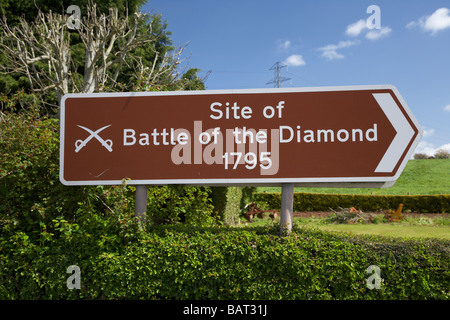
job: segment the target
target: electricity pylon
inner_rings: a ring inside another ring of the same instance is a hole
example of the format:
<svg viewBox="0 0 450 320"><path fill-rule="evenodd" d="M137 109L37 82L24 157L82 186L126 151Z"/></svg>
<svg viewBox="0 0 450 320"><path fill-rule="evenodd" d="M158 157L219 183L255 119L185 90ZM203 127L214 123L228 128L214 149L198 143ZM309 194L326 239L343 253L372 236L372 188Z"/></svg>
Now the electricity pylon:
<svg viewBox="0 0 450 320"><path fill-rule="evenodd" d="M268 70L275 70L274 80L267 82L267 84L271 84L274 83L276 88L280 88L280 84L285 81L291 80L291 78L283 77L281 75L281 69L287 66L285 64L284 66L281 62L277 62Z"/></svg>

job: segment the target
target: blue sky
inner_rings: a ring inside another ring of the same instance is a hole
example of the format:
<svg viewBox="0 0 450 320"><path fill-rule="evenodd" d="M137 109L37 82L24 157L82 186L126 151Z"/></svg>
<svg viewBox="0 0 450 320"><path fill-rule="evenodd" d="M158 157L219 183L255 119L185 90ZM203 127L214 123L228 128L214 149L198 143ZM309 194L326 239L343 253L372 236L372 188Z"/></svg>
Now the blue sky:
<svg viewBox="0 0 450 320"><path fill-rule="evenodd" d="M208 90L227 89L272 88L274 84L266 84L274 78L274 71L268 70L278 61L288 66L282 69L282 76L291 79L282 83L282 87L304 87L391 84L396 86L424 129L424 137L415 151L432 155L439 148L450 150L450 2L437 0L421 1L417 0L409 1L393 0L389 1L331 0L312 1L276 0L149 0L143 11L161 14L172 34L171 38L177 46L185 45L184 53L188 67L201 68L200 77L211 71L205 83ZM370 25L376 22L374 12L367 13L367 7L377 5L380 10L380 26L373 25L374 29L368 29L367 18Z"/></svg>

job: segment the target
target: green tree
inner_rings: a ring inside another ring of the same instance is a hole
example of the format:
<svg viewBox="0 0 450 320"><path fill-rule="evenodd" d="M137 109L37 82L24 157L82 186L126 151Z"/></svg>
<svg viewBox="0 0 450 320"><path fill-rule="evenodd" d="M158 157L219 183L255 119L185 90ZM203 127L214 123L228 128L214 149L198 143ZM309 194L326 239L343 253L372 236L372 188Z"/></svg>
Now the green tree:
<svg viewBox="0 0 450 320"><path fill-rule="evenodd" d="M181 80L182 81L184 90L204 90L205 88L204 84L204 80L202 79L198 76L198 72L201 70L197 68L192 68L182 75Z"/></svg>
<svg viewBox="0 0 450 320"><path fill-rule="evenodd" d="M61 14L66 13L67 8L71 5L75 5L80 6L81 14L85 14L87 11L87 7L90 1L82 0L2 0L0 4L0 14L6 17L10 25L17 25L19 22L19 18L22 17L28 22L32 22L39 10L45 13L52 12ZM110 8L117 8L120 15L123 15L127 9L130 14L133 14L147 2L147 0L97 0L95 3L100 13L107 13Z"/></svg>

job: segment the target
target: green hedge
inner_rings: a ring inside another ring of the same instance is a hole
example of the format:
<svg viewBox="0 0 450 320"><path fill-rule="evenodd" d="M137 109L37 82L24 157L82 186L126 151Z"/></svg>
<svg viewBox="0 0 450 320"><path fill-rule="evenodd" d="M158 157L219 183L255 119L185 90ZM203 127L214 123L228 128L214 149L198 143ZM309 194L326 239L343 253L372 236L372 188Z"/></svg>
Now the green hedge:
<svg viewBox="0 0 450 320"><path fill-rule="evenodd" d="M353 207L363 211L374 211L391 209L395 209L402 203L404 204L403 211L411 210L411 212L430 213L446 213L450 212L450 195L355 195L333 194L305 193L294 193L294 211L329 211L331 208L336 210L340 207L344 208ZM273 209L279 209L281 205L281 193L255 193L253 197L255 201L265 203L268 208Z"/></svg>
<svg viewBox="0 0 450 320"><path fill-rule="evenodd" d="M0 299L243 299L450 299L449 249L450 242L441 240L401 240L371 236L359 237L295 227L289 237L278 237L278 227L242 228L219 228L195 227L183 225L161 226L140 232L131 221L114 224L112 218L107 224L96 218L88 225L76 225L63 221L57 221L37 238L28 237L25 232L2 232L0 236ZM66 270L69 265L77 265L81 271L81 289L67 289L66 284L68 276ZM378 266L381 271L381 289L368 289L366 285L369 275L365 270L372 265Z"/></svg>
<svg viewBox="0 0 450 320"><path fill-rule="evenodd" d="M212 203L214 207L214 215L218 217L222 223L226 226L235 226L238 222L240 212L240 208L241 202L243 195L243 191L241 187L230 186L232 187L211 187L212 192L211 193Z"/></svg>
<svg viewBox="0 0 450 320"><path fill-rule="evenodd" d="M54 218L63 217L67 220L74 221L89 210L101 215L104 211L113 211L117 213L134 209L135 188L131 186L64 186L59 180L59 119L40 117L37 107L31 107L20 112L0 112L0 221L5 220L12 221L27 230L34 229L37 233L41 224L48 225ZM216 223L212 217L213 209L211 203L209 187L176 185L178 186L152 186L148 188L148 216L156 223L172 223L182 221L189 224L208 225Z"/></svg>

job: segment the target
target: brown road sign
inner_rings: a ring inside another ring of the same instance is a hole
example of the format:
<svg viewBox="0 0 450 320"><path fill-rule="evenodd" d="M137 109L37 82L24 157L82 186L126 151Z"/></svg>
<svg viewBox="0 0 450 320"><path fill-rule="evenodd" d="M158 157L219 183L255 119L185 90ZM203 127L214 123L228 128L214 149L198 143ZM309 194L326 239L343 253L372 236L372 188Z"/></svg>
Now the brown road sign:
<svg viewBox="0 0 450 320"><path fill-rule="evenodd" d="M65 185L83 185L120 184L124 178L131 184L267 185L280 185L288 182L300 186L353 186L382 187L391 186L399 176L422 136L422 129L395 87L389 85L367 86L202 91L69 94L62 98L61 117L60 179Z"/></svg>

